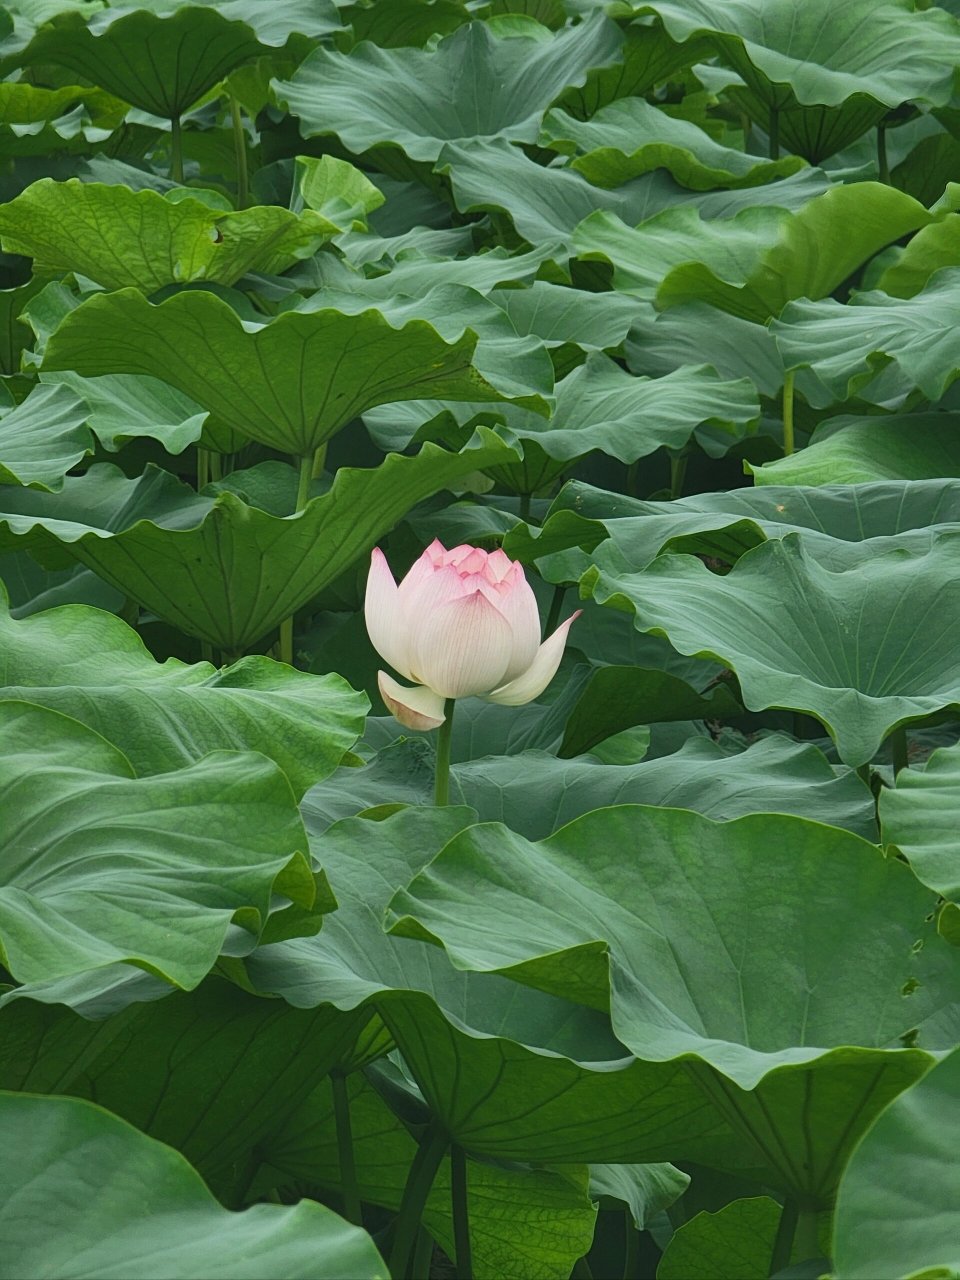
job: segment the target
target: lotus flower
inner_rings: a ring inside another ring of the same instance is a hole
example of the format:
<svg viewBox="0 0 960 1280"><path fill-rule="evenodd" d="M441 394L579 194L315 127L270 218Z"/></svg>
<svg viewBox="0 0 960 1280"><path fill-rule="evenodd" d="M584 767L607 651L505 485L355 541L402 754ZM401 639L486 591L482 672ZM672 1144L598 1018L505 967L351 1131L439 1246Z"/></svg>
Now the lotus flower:
<svg viewBox="0 0 960 1280"><path fill-rule="evenodd" d="M407 688L381 670L378 679L381 696L392 714L409 729L434 729L445 723L445 700L478 695L506 705L524 705L543 691L557 671L569 628L581 611L574 613L541 644L538 605L521 566L499 549L491 553L464 544L449 551L435 539L397 585L380 548L373 549L364 608L367 631L376 651L398 672L416 685Z"/></svg>

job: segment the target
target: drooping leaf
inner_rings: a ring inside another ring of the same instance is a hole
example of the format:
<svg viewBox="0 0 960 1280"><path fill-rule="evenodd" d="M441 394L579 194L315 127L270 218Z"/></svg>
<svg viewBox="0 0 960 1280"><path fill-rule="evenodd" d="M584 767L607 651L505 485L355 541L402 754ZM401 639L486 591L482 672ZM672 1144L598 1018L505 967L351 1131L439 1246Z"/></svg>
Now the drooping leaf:
<svg viewBox="0 0 960 1280"><path fill-rule="evenodd" d="M657 1268L657 1280L724 1280L734 1271L741 1280L767 1280L782 1206L768 1197L734 1200L715 1213L701 1212L680 1225L668 1244Z"/></svg>
<svg viewBox="0 0 960 1280"><path fill-rule="evenodd" d="M145 437L157 440L169 454L179 454L202 437L209 414L194 401L158 378L139 375L117 374L88 379L70 371L41 374L41 384L61 384L74 393L86 407L86 424L104 448L114 453L130 440ZM213 447L214 441L207 439L207 447Z"/></svg>
<svg viewBox="0 0 960 1280"><path fill-rule="evenodd" d="M154 191L70 179L64 183L45 178L30 186L15 199L0 208L0 241L5 251L32 257L37 274L52 275L76 272L111 290L131 286L151 292L168 285L201 281L231 285L249 271L279 272L315 252L323 241L340 228L311 208L298 215L275 206L260 206L235 212L218 209L190 196L172 201Z"/></svg>
<svg viewBox="0 0 960 1280"><path fill-rule="evenodd" d="M861 264L901 236L927 224L932 216L918 201L882 183L853 183L835 186L783 220L773 243L759 246L753 262L736 274L722 263L718 271L710 261L695 259L670 269L656 291L656 304L662 308L697 299L735 315L761 324L780 314L787 303L797 298L826 298Z"/></svg>
<svg viewBox="0 0 960 1280"><path fill-rule="evenodd" d="M48 342L42 366L45 370L69 369L84 375L124 373L158 376L249 437L288 453L307 456L364 410L378 404L435 394L440 398L496 401L505 397L471 365L477 340L469 328L449 343L425 320L411 320L398 329L373 308L353 316L330 310L304 314L290 311L258 327L242 322L229 305L209 292L183 292L154 307L132 288L111 294L94 296L68 315ZM512 397L539 406L541 387L531 387L528 394Z"/></svg>
<svg viewBox="0 0 960 1280"><path fill-rule="evenodd" d="M913 297L924 289L931 276L943 268L960 266L960 214L950 213L941 219L921 228L910 240L897 260L883 272L877 283L877 287L893 297L906 298Z"/></svg>
<svg viewBox="0 0 960 1280"><path fill-rule="evenodd" d="M256 751L274 760L287 775L297 795L335 768L362 731L366 699L335 675L311 676L261 657L247 657L233 667L218 671L205 662L190 667L173 659L157 664L137 634L116 616L82 606L67 606L15 622L0 603L2 699L35 702L84 723L121 750L138 776L165 773L198 762L212 751L236 750Z"/></svg>
<svg viewBox="0 0 960 1280"><path fill-rule="evenodd" d="M366 229L367 215L384 203L385 195L362 171L346 161L331 155L318 157L297 157L298 178L297 191L303 204L343 231Z"/></svg>
<svg viewBox="0 0 960 1280"><path fill-rule="evenodd" d="M960 371L960 346L953 321L960 292L960 267L939 271L923 291L904 301L877 290L855 294L846 305L833 299L791 302L771 325L786 367L810 367L841 402L866 388L889 365L903 396L915 386L933 403L939 401Z"/></svg>
<svg viewBox="0 0 960 1280"><path fill-rule="evenodd" d="M719 144L693 122L673 117L639 97L619 98L587 121L581 121L560 110L551 111L545 118L540 141L554 149L574 156L569 165L598 187L615 188L654 169L665 168L681 185L696 190L710 190L716 187L751 187L795 173L805 165L799 155L771 161Z"/></svg>
<svg viewBox="0 0 960 1280"><path fill-rule="evenodd" d="M590 1187L592 1196L602 1195L620 1200L628 1207L635 1227L643 1231L654 1217L679 1199L689 1184L689 1176L669 1164L621 1165L595 1165L590 1166Z"/></svg>
<svg viewBox="0 0 960 1280"><path fill-rule="evenodd" d="M947 567L958 553L957 530L928 535L925 546L876 552L867 544L835 543L827 569L798 534L765 543L744 554L726 576L715 575L694 557L660 556L641 575L589 571L582 583L584 593L634 613L638 629L663 633L680 652L714 657L737 672L745 705L753 710L776 706L805 711L819 718L835 740L840 758L854 767L870 761L893 728L960 708L960 665L947 638L955 626L954 611L960 608L960 584Z"/></svg>
<svg viewBox="0 0 960 1280"><path fill-rule="evenodd" d="M878 801L883 842L895 846L907 857L917 877L944 897L954 899L960 896L960 850L957 845L956 834L960 811L960 748L953 746L934 751L922 771L912 768L901 770L897 776L895 788L885 788Z"/></svg>
<svg viewBox="0 0 960 1280"><path fill-rule="evenodd" d="M93 450L93 441L86 424L89 416L85 405L66 387L41 386L34 389L26 399L0 417L0 483L20 485L53 491L61 487L65 474Z"/></svg>
<svg viewBox="0 0 960 1280"><path fill-rule="evenodd" d="M300 514L282 518L250 506L229 490L212 501L148 468L140 482L111 484L112 505L97 505L104 475L77 477L65 487L65 495L78 509L77 517L57 504L4 500L8 512L0 517L2 547L26 546L55 568L78 559L126 594L191 635L206 640L233 656L243 652L352 566L418 502L476 470L516 460L516 454L491 433L481 430L475 446L454 454L426 444L415 457L390 457L374 470L340 468L329 491L312 500ZM159 509L138 510L138 491L148 498L160 485L166 491Z"/></svg>
<svg viewBox="0 0 960 1280"><path fill-rule="evenodd" d="M144 1135L99 1106L77 1099L6 1093L0 1097L0 1120L8 1147L21 1155L4 1166L0 1213L7 1263L17 1274L55 1274L69 1280L134 1272L148 1280L193 1280L199 1273L213 1280L279 1280L294 1276L309 1280L386 1280L388 1272L370 1237L323 1206L306 1199L293 1206L257 1205L240 1214L229 1213L216 1201L192 1166L176 1151ZM88 1191L91 1181L99 1188L92 1204Z"/></svg>
<svg viewBox="0 0 960 1280"><path fill-rule="evenodd" d="M852 1146L884 1104L929 1068L933 1058L917 1049L890 1048L925 1012L955 1002L960 982L955 957L927 923L932 897L904 866L857 837L796 818L759 814L722 824L678 810L623 806L587 814L536 846L493 823L469 828L456 837L391 902L392 932L441 942L458 967L502 972L542 989L578 991L579 998L611 1003L613 1026L620 1039L648 1064L681 1065L737 1132L750 1135L771 1182L819 1201L828 1198ZM800 1142L804 1161L793 1162ZM609 960L609 989L602 965Z"/></svg>
<svg viewBox="0 0 960 1280"><path fill-rule="evenodd" d="M445 142L498 136L506 141L535 142L543 114L566 87L583 83L589 69L615 61L622 38L616 26L598 14L592 21L560 32L548 40L497 37L485 23L471 22L441 41L435 49L383 49L364 43L346 55L323 48L315 50L291 80L275 84L280 104L300 119L304 137L333 133L356 155L381 144L401 149L414 161L435 163Z"/></svg>
<svg viewBox="0 0 960 1280"><path fill-rule="evenodd" d="M211 4L181 6L168 16L158 16L142 8L118 15L108 9L87 23L79 13L65 12L38 30L24 50L13 56L16 65L32 66L51 64L65 68L140 109L167 119L175 119L236 67L274 51L245 21L232 20Z"/></svg>
<svg viewBox="0 0 960 1280"><path fill-rule="evenodd" d="M264 926L274 890L307 909L313 905L317 889L305 859L305 838L288 780L273 763L254 753L215 752L196 764L149 778L135 778L126 756L92 730L55 711L21 702L0 703L4 752L0 765L5 812L16 816L4 835L0 897L0 944L6 967L19 981L44 981L126 962L187 988L196 986L212 966L235 915L254 940Z"/></svg>
<svg viewBox="0 0 960 1280"><path fill-rule="evenodd" d="M586 351L619 349L636 319L638 308L636 300L615 293L595 294L542 281L535 281L526 289L503 289L494 291L490 299L504 310L518 333L536 335L551 351L570 343ZM696 364L698 360L689 360L684 363Z"/></svg>
<svg viewBox="0 0 960 1280"><path fill-rule="evenodd" d="M955 1158L960 1096L960 1049L955 1049L878 1117L851 1158L838 1191L834 1240L835 1273L844 1280L890 1280L902 1276L952 1277L960 1273L960 1176Z"/></svg>
<svg viewBox="0 0 960 1280"><path fill-rule="evenodd" d="M816 429L807 447L789 456L758 466L746 465L758 485L772 484L785 485L851 484L892 480L918 480L960 475L960 414L930 412L926 413L864 417L844 415L832 418Z"/></svg>

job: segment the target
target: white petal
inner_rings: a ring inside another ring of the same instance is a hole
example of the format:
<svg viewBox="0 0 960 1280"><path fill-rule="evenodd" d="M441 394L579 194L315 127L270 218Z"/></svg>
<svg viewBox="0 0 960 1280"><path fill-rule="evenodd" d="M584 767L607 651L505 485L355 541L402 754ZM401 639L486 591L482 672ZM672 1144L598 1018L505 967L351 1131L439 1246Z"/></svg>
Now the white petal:
<svg viewBox="0 0 960 1280"><path fill-rule="evenodd" d="M406 677L411 678L408 666L408 642L403 614L398 596L398 588L385 557L379 548L374 548L367 580L364 607L364 618L368 635L375 649L387 663Z"/></svg>
<svg viewBox="0 0 960 1280"><path fill-rule="evenodd" d="M444 698L425 686L405 687L381 670L378 674L378 685L381 696L390 713L405 727L416 730L430 730L438 727L445 721Z"/></svg>
<svg viewBox="0 0 960 1280"><path fill-rule="evenodd" d="M487 696L490 701L506 705L522 705L531 701L545 689L555 674L561 660L569 628L582 611L578 610L555 630L553 634L541 644L530 667L517 678L495 690Z"/></svg>
<svg viewBox="0 0 960 1280"><path fill-rule="evenodd" d="M445 697L463 697L487 693L502 683L512 657L513 637L511 626L498 609L479 591L436 605L425 611L412 632L410 658L416 678Z"/></svg>
<svg viewBox="0 0 960 1280"><path fill-rule="evenodd" d="M535 596L523 573L522 566L516 565L502 584L497 602L500 610L510 624L513 637L511 660L503 678L507 681L512 681L528 669L535 659L540 645L540 616Z"/></svg>

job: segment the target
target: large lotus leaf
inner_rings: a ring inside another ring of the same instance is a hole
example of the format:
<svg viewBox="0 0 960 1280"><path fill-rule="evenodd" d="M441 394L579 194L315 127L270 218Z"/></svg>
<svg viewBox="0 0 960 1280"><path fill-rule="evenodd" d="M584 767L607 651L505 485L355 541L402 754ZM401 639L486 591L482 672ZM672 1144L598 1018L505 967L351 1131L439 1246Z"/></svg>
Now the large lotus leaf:
<svg viewBox="0 0 960 1280"><path fill-rule="evenodd" d="M840 401L847 399L872 382L878 373L889 365L905 391L918 387L931 403L940 400L960 371L960 332L954 322L960 297L960 268L949 268L937 273L923 291L908 299L892 298L880 290L857 293L845 304L832 300L791 302L771 326L786 367L810 367Z"/></svg>
<svg viewBox="0 0 960 1280"><path fill-rule="evenodd" d="M450 776L452 797L475 808L483 821L499 821L530 839L541 839L585 812L607 805L633 803L692 809L716 820L726 820L757 812L791 813L851 830L869 839L877 838L873 796L852 771L835 771L816 747L775 736L759 740L742 753L730 755L708 738L691 738L678 752L653 760L627 764L604 764L592 758L560 761L546 751L529 751L507 756L490 756L454 765ZM427 743L409 739L384 748L364 769L342 769L308 793L312 826L321 817L329 822L385 803L430 804L435 758Z"/></svg>
<svg viewBox="0 0 960 1280"><path fill-rule="evenodd" d="M745 279L755 270L765 249L777 244L780 227L790 214L777 206L745 209L730 219L705 221L698 207L688 206L665 210L632 228L615 215L602 211L592 214L577 227L572 241L577 256L585 260L605 260L612 265L614 287L652 301L668 272L684 264L699 263L710 267L723 278Z"/></svg>
<svg viewBox="0 0 960 1280"><path fill-rule="evenodd" d="M675 73L711 56L713 51L707 40L688 40L680 44L671 39L662 27L636 22L626 27L619 61L610 67L596 67L589 72L583 85L568 89L558 101L559 105L579 119L588 119L609 103L624 97L642 98L655 86L668 80Z"/></svg>
<svg viewBox="0 0 960 1280"><path fill-rule="evenodd" d="M577 1258L590 1248L596 1215L580 1170L567 1168L560 1172L470 1161L467 1166L467 1195L474 1274L482 1280L508 1276L513 1280L565 1280ZM355 1073L347 1079L358 1190L363 1201L397 1211L417 1145L409 1131L361 1075ZM339 1195L342 1187L332 1092L329 1082L323 1082L264 1148L271 1170L265 1170L264 1187L271 1179L305 1181ZM455 1248L451 1217L451 1164L446 1157L440 1164L424 1209L423 1225L450 1256Z"/></svg>
<svg viewBox="0 0 960 1280"><path fill-rule="evenodd" d="M960 266L960 214L950 212L945 217L922 228L911 239L895 262L884 271L877 282L877 287L891 296L902 298L912 297L923 290L932 275L943 268Z"/></svg>
<svg viewBox="0 0 960 1280"><path fill-rule="evenodd" d="M914 480L949 476L960 477L960 414L931 412L914 414L869 417L841 416L829 419L816 429L808 446L793 454L759 466L746 465L758 485L770 484L787 485L850 484L891 480Z"/></svg>
<svg viewBox="0 0 960 1280"><path fill-rule="evenodd" d="M590 1167L590 1190L593 1197L606 1196L621 1201L628 1209L635 1227L642 1232L664 1210L674 1203L689 1185L689 1176L669 1164L623 1165L607 1165L595 1164Z"/></svg>
<svg viewBox="0 0 960 1280"><path fill-rule="evenodd" d="M305 838L289 782L274 763L255 753L216 752L189 767L148 778L136 778L127 757L96 733L59 712L20 702L0 703L4 750L1 766L5 810L12 819L4 833L0 926L4 963L18 981L46 981L126 961L188 989L197 985L213 964L234 918L256 936L264 925L274 890L310 909L317 891L305 858Z"/></svg>
<svg viewBox="0 0 960 1280"><path fill-rule="evenodd" d="M553 581L577 582L592 561L611 573L640 571L664 549L684 551L728 563L765 540L802 530L804 544L827 562L833 553L843 555L843 543L873 542L874 550L899 545L906 539L960 523L960 483L950 480L824 486L813 489L800 486L769 486L695 495L670 502L637 500L573 481L559 495L541 535L549 549L553 522L566 526L566 547L584 546L592 555L564 550L539 562L539 570ZM522 525L504 541L511 555L521 551L526 558L536 558L537 542L522 538ZM595 527L601 520L610 540L597 546Z"/></svg>
<svg viewBox="0 0 960 1280"><path fill-rule="evenodd" d="M852 1156L838 1190L834 1238L834 1273L842 1280L897 1280L902 1276L953 1277L960 1275L960 1168L955 1157L960 1136L960 1049L955 1049L923 1079L895 1100L876 1120Z"/></svg>
<svg viewBox="0 0 960 1280"><path fill-rule="evenodd" d="M487 294L505 284L517 286L533 279L545 261L556 253L557 244L538 245L524 253L511 253L501 247L467 257L457 259L415 256L400 259L391 269L378 276L366 277L333 258L320 255L310 263L316 277L307 282L310 288L361 289L372 299L386 302L396 296L422 297L442 285L456 284Z"/></svg>
<svg viewBox="0 0 960 1280"><path fill-rule="evenodd" d="M331 309L309 314L288 312L260 326L243 322L229 305L206 290L181 293L154 307L136 290L128 289L93 297L68 315L48 342L42 368L72 370L85 375L129 373L158 376L249 437L290 454L309 455L364 410L379 404L431 395L441 399L492 400L511 398L539 407L541 385L517 396L502 393L472 366L477 337L468 329L450 343L429 322L413 319L397 329L375 309L350 316Z"/></svg>
<svg viewBox="0 0 960 1280"><path fill-rule="evenodd" d="M535 142L544 111L568 86L582 84L589 69L615 61L622 41L618 28L601 15L544 40L523 36L497 37L485 23L470 22L429 50L410 49L388 50L365 42L346 55L320 47L303 63L291 80L274 85L281 105L300 118L302 135L335 134L351 152L361 153L381 144L401 148L412 160L434 163L445 142L500 136L504 141Z"/></svg>
<svg viewBox="0 0 960 1280"><path fill-rule="evenodd" d="M492 293L491 300L504 310L518 334L534 334L551 350L571 343L585 351L619 349L636 319L638 307L635 299L615 293L596 294L543 281L534 281L529 287L521 289L500 289ZM687 364L697 364L699 359L690 359Z"/></svg>
<svg viewBox="0 0 960 1280"><path fill-rule="evenodd" d="M453 454L427 444L413 457L390 456L375 470L340 468L329 490L296 515L280 517L247 505L232 492L223 492L212 502L169 480L160 483L170 492L159 512L141 519L135 494L121 487L125 505L98 509L83 499L88 490L101 488L101 478L77 477L64 490L82 512L81 519L59 518L60 503L2 503L10 514L0 515L0 543L4 549L21 544L55 567L76 559L163 618L232 655L243 652L350 568L417 503L480 468L515 461L517 454L491 433L481 430L476 446ZM152 493L157 488L157 475L148 469L142 482Z"/></svg>
<svg viewBox="0 0 960 1280"><path fill-rule="evenodd" d="M189 5L167 16L158 16L140 9L115 18L107 9L106 20L87 22L77 13L64 13L38 30L24 50L11 56L11 64L18 66L54 65L63 67L141 109L167 119L175 119L236 67L275 50L261 41L248 23L229 19L211 5Z"/></svg>
<svg viewBox="0 0 960 1280"><path fill-rule="evenodd" d="M297 177L296 188L299 199L306 207L317 212L342 231L366 231L368 214L384 204L386 198L383 192L360 170L348 162L331 155L318 157L306 156L297 157Z"/></svg>
<svg viewBox="0 0 960 1280"><path fill-rule="evenodd" d="M193 992L177 992L162 1000L141 1003L103 1021L89 1021L72 1011L20 998L0 1014L4 1034L0 1070L2 1088L88 1097L184 1155L224 1202L239 1209L260 1159L257 1149L266 1136L273 1134L353 1044L368 1015L341 1013L329 1005L303 1012L278 1001L261 1000L218 978L211 978Z"/></svg>
<svg viewBox="0 0 960 1280"><path fill-rule="evenodd" d="M348 19L352 33L348 43L343 40L338 47L352 47L362 41L368 41L382 48L423 47L433 36L449 34L470 19L471 15L463 0L430 0L425 4L420 0L362 0L349 6Z"/></svg>
<svg viewBox="0 0 960 1280"><path fill-rule="evenodd" d="M493 411L505 424L497 430L507 442L534 441L550 458L567 462L595 449L628 463L652 453L661 446L681 448L700 426L717 426L729 432L731 444L757 420L760 408L749 380L724 381L709 366L685 367L658 380L632 376L604 354L595 352L556 385L554 413L548 419L516 406ZM439 402L415 401L405 406L386 405L363 416L382 447L404 448L419 427L445 411ZM464 424L483 411L482 405L459 406L454 416Z"/></svg>
<svg viewBox="0 0 960 1280"><path fill-rule="evenodd" d="M951 97L955 64L960 56L960 36L956 21L936 8L918 14L909 0L850 0L839 13L830 0L734 0L719 7L707 0L657 0L653 3L634 6L637 12L657 14L674 41L707 37L722 57L769 106L789 105L791 98L802 104L838 107L861 95L890 108L915 99L943 107Z"/></svg>
<svg viewBox="0 0 960 1280"><path fill-rule="evenodd" d="M198 3L213 8L224 18L247 23L264 44L277 47L285 45L293 34L315 39L341 29L338 11L344 0L273 0L267 7L256 0L122 0L98 12L92 23L95 32L106 29L126 12L147 10L156 15L166 17L181 9L193 7Z"/></svg>
<svg viewBox="0 0 960 1280"><path fill-rule="evenodd" d="M303 1009L329 1001L345 1011L367 1002L383 1017L434 1113L443 1117L452 1135L473 1153L511 1159L561 1162L661 1160L668 1149L754 1168L757 1156L710 1109L679 1064L643 1064L632 1061L611 1033L607 1016L569 1002L606 981L602 948L584 948L580 971L560 997L521 988L496 974L461 974L442 951L417 940L387 936L380 923L390 896L474 817L469 809L407 809L379 823L350 818L327 830L325 818L316 824L339 904L318 935L258 948L245 962L253 986ZM305 821L314 829L314 812L309 796L304 803Z"/></svg>
<svg viewBox="0 0 960 1280"><path fill-rule="evenodd" d="M29 281L13 288L0 290L0 374L7 376L18 373L21 366L21 354L24 348L32 343L31 330L22 317L23 310L30 301L45 286L42 280L31 277Z"/></svg>
<svg viewBox="0 0 960 1280"><path fill-rule="evenodd" d="M160 379L141 375L120 374L86 378L69 371L41 375L41 384L60 384L74 393L86 407L86 423L104 448L114 453L130 440L145 437L157 440L169 454L179 454L202 438L209 414L188 397Z"/></svg>
<svg viewBox="0 0 960 1280"><path fill-rule="evenodd" d="M768 1280L774 1244L782 1208L773 1198L757 1196L733 1201L715 1212L700 1212L680 1225L670 1240L657 1267L657 1280L725 1280L734 1272L740 1280Z"/></svg>
<svg viewBox="0 0 960 1280"><path fill-rule="evenodd" d="M716 575L694 556L661 556L641 574L587 571L581 589L599 600L633 612L637 628L665 635L680 652L712 657L731 667L739 678L744 704L752 710L780 707L805 711L819 718L835 740L840 758L854 767L869 762L894 728L960 709L960 660L951 641L960 609L960 581L950 567L960 551L960 534L955 530L930 535L927 546L877 551L868 544L835 544L827 569L796 533L758 546L741 557L727 576Z"/></svg>
<svg viewBox="0 0 960 1280"><path fill-rule="evenodd" d="M196 762L216 750L253 750L277 761L297 795L334 770L363 729L366 700L337 675L311 676L262 657L248 657L232 668L217 670L206 662L190 666L171 658L161 664L154 660L135 631L111 614L81 606L66 606L15 622L0 603L3 700L20 699L55 709L89 726L123 752L138 776L168 772Z"/></svg>
<svg viewBox="0 0 960 1280"><path fill-rule="evenodd" d="M66 387L41 386L35 388L23 401L0 417L0 483L22 485L47 490L59 489L67 472L93 450L93 440L86 425L89 415L86 406Z"/></svg>
<svg viewBox="0 0 960 1280"><path fill-rule="evenodd" d="M519 235L534 246L546 241L562 241L567 256L575 228L591 214L604 210L632 225L690 197L666 176L653 174L615 191L604 191L573 170L539 165L518 148L500 137L461 145L447 144L441 151L435 170L448 177L455 205L463 212L490 211L506 213Z"/></svg>
<svg viewBox="0 0 960 1280"><path fill-rule="evenodd" d="M652 304L638 301L634 324L624 346L625 359L632 372L654 376L666 374L685 364L706 361L727 378L749 377L763 397L777 398L784 382L785 369L774 339L766 326L728 314L718 324L717 311L711 304L696 301L678 305L658 314ZM809 371L801 371L796 379L796 389L809 404L824 407L833 403L833 396L821 386Z"/></svg>
<svg viewBox="0 0 960 1280"><path fill-rule="evenodd" d="M587 121L580 121L561 110L552 110L544 119L540 141L554 149L574 156L569 165L599 187L613 188L660 167L668 170L677 182L694 190L710 190L716 187L750 187L797 172L805 164L798 155L771 161L719 144L693 122L671 116L641 98L619 98Z"/></svg>
<svg viewBox="0 0 960 1280"><path fill-rule="evenodd" d="M54 1275L69 1280L136 1274L147 1280L193 1280L200 1274L212 1280L383 1280L389 1273L369 1236L322 1205L306 1199L293 1206L257 1205L238 1215L222 1208L192 1166L178 1152L150 1138L102 1108L78 1099L7 1093L0 1096L0 1123L8 1150L18 1150L18 1160L5 1162L0 1189L0 1225L5 1243L5 1264L14 1275Z"/></svg>
<svg viewBox="0 0 960 1280"><path fill-rule="evenodd" d="M309 208L298 215L276 206L260 206L235 212L219 210L189 196L172 201L149 189L135 191L124 185L109 185L72 178L63 183L46 177L28 187L16 199L0 207L0 242L5 251L33 258L36 272L44 276L76 272L111 290L131 286L151 292L169 285L203 281L231 285L249 271L281 272L298 259L311 256L338 227Z"/></svg>
<svg viewBox="0 0 960 1280"><path fill-rule="evenodd" d="M494 823L461 831L393 900L387 918L399 934L441 941L454 963L467 970L499 971L547 990L578 991L579 998L611 1003L613 1025L620 1039L648 1064L677 1065L735 1130L749 1135L772 1183L821 1202L829 1198L849 1151L881 1107L931 1066L931 1054L891 1046L926 1012L955 1003L960 985L955 953L931 931L932 896L907 869L858 837L797 818L759 814L720 824L683 810L624 806L591 812L537 845ZM599 962L606 952L610 969L608 991Z"/></svg>
<svg viewBox="0 0 960 1280"><path fill-rule="evenodd" d="M795 298L825 299L860 265L896 239L929 223L932 216L917 200L883 183L866 182L835 186L783 220L774 243L760 245L753 261L732 269L721 261L719 268L706 257L694 259L671 269L657 289L656 304L662 308L694 300L704 301L734 315L760 323L780 314L786 304Z"/></svg>
<svg viewBox="0 0 960 1280"><path fill-rule="evenodd" d="M429 322L446 341L454 343L468 330L478 336L472 366L481 377L504 393L529 402L534 399L528 394L533 387L549 393L553 382L553 367L537 335L519 336L503 309L473 289L457 284L438 285L414 298L398 294L378 298L383 286L367 289L361 277L352 288L319 289L290 309L307 315L328 309L355 316L374 307L389 324L400 330L411 321Z"/></svg>
<svg viewBox="0 0 960 1280"><path fill-rule="evenodd" d="M960 895L960 848L956 837L960 825L960 747L951 746L933 752L922 771L911 768L902 770L897 776L895 789L885 788L879 800L879 813L884 843L894 846L907 857L917 877L946 898L957 899Z"/></svg>

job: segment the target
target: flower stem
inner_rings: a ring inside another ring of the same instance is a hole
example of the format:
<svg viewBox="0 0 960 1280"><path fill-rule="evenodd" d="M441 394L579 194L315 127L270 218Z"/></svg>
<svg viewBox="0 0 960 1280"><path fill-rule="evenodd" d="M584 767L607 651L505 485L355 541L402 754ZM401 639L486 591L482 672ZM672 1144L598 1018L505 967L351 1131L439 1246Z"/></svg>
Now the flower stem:
<svg viewBox="0 0 960 1280"><path fill-rule="evenodd" d="M439 807L449 804L449 778L452 730L455 699L447 698L444 705L445 720L438 730L435 782L435 805Z"/></svg>
<svg viewBox="0 0 960 1280"><path fill-rule="evenodd" d="M243 125L241 109L238 101L232 94L229 99L237 170L237 209L242 210L247 207L249 196L249 186L246 141Z"/></svg>
<svg viewBox="0 0 960 1280"><path fill-rule="evenodd" d="M424 1208L440 1164L448 1147L448 1135L437 1122L433 1121L425 1133L409 1170L398 1215L389 1264L390 1274L397 1280L408 1274L408 1264L417 1236Z"/></svg>
<svg viewBox="0 0 960 1280"><path fill-rule="evenodd" d="M357 1225L362 1225L362 1212L356 1173L347 1078L341 1071L334 1071L331 1075L339 1166L344 1218Z"/></svg>
<svg viewBox="0 0 960 1280"><path fill-rule="evenodd" d="M180 118L178 114L171 119L171 143L170 176L173 181L181 185L183 184L184 178L182 148L182 135Z"/></svg>
<svg viewBox="0 0 960 1280"><path fill-rule="evenodd" d="M457 1280L472 1280L473 1274L469 1226L466 1160L463 1148L458 1144L454 1143L451 1148L452 1181L452 1211L454 1227Z"/></svg>
<svg viewBox="0 0 960 1280"><path fill-rule="evenodd" d="M788 456L794 453L794 386L796 370L792 369L785 374L783 393L783 437L784 455Z"/></svg>

